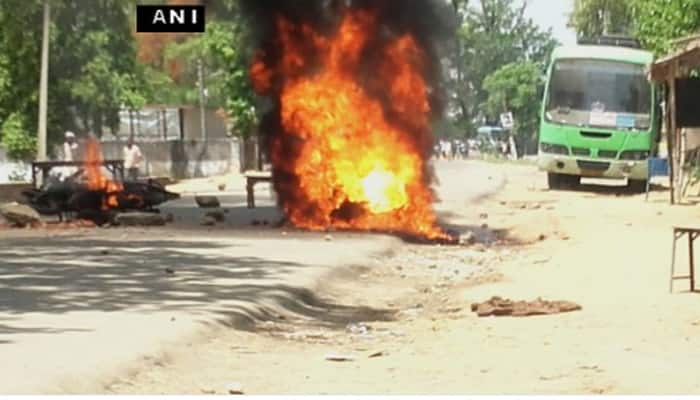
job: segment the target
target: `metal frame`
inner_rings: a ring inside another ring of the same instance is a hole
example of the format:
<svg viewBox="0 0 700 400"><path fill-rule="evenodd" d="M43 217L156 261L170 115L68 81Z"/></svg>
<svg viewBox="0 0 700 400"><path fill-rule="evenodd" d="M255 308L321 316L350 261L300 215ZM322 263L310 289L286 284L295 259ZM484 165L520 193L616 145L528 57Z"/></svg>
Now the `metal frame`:
<svg viewBox="0 0 700 400"><path fill-rule="evenodd" d="M247 203L247 207L251 209L255 208L255 202L254 187L257 183L264 182L271 182L273 181L271 173L263 171L250 171L245 174L246 179Z"/></svg>
<svg viewBox="0 0 700 400"><path fill-rule="evenodd" d="M670 277L670 293L673 293L673 284L675 280L684 280L688 279L690 282L690 292L695 292L694 254L694 242L696 238L700 237L700 229L674 227L673 234L673 242L672 257ZM675 276L675 267L676 255L677 241L685 235L689 236L688 237L689 265L689 275L685 276Z"/></svg>
<svg viewBox="0 0 700 400"><path fill-rule="evenodd" d="M42 175L42 181L45 181L51 169L58 167L83 167L87 164L82 161L37 161L32 163L32 183L35 188L37 187L37 176L40 171ZM115 178L124 181L124 160L106 160L99 163L112 173Z"/></svg>

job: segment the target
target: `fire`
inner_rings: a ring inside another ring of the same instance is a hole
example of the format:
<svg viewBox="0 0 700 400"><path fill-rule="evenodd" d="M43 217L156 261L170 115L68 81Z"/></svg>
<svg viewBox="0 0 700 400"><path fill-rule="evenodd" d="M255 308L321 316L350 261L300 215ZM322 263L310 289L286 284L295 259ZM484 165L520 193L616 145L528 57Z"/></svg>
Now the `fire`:
<svg viewBox="0 0 700 400"><path fill-rule="evenodd" d="M103 158L99 141L93 138L89 138L86 142L84 168L87 180L87 186L90 191L100 192L104 192L104 195L101 206L102 210L106 210L119 207L119 195L123 190L123 186L118 182L108 179L102 172L102 166Z"/></svg>
<svg viewBox="0 0 700 400"><path fill-rule="evenodd" d="M429 184L427 161L432 139L430 127L431 111L428 86L424 77L427 60L425 52L410 34L399 35L378 46L373 40L378 33L377 16L371 12L348 8L335 32L322 34L307 24L294 23L280 16L277 22L277 46L282 54L273 61L260 51L250 68L254 88L261 94L279 98L280 132L274 132L270 142L271 158L275 172L275 183L282 206L292 224L306 229L319 230L331 228L389 231L414 234L433 239L448 238L438 226L432 206L434 199Z"/></svg>

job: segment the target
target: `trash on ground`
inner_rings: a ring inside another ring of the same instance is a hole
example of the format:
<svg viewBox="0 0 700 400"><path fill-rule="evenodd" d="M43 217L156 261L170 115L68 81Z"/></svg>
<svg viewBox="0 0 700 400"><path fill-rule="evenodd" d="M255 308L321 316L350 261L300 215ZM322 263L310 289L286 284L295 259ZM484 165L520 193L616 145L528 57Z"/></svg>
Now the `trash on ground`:
<svg viewBox="0 0 700 400"><path fill-rule="evenodd" d="M514 301L497 297L493 297L485 302L472 304L471 309L474 312L480 317L495 316L506 316L521 317L541 315L548 315L575 311L582 310L581 306L575 303L567 301L546 301L539 298L534 301Z"/></svg>

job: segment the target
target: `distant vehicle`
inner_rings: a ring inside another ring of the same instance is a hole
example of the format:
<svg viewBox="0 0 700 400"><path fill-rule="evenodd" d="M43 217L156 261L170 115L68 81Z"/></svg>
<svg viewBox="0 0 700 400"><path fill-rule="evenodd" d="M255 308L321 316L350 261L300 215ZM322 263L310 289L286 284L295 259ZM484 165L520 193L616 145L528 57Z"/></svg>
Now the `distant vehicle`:
<svg viewBox="0 0 700 400"><path fill-rule="evenodd" d="M499 148L501 141L505 139L505 131L501 127L489 126L482 126L477 129L477 134L476 141L478 144L480 152L499 152L501 148Z"/></svg>
<svg viewBox="0 0 700 400"><path fill-rule="evenodd" d="M647 159L656 149L660 135L661 110L658 104L657 89L647 80L646 69L653 61L652 53L640 50L637 42L626 38L606 37L592 40L580 40L578 46L560 47L554 51L548 72L540 125L538 163L540 170L548 172L548 183L551 190L579 185L581 177L628 178L628 185L640 191L645 187L647 176Z"/></svg>

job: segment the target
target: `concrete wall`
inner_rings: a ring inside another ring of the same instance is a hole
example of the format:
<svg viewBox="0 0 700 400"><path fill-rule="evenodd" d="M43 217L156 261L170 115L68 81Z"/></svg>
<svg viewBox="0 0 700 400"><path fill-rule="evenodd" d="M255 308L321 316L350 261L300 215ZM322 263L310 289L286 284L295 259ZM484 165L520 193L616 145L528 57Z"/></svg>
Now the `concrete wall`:
<svg viewBox="0 0 700 400"><path fill-rule="evenodd" d="M168 141L136 142L143 154L145 159L141 169L141 174L153 177L166 177L177 179L206 177L238 171L240 167L240 147L237 139L212 139L205 143L198 141ZM125 141L108 141L101 143L104 159L122 159Z"/></svg>
<svg viewBox="0 0 700 400"><path fill-rule="evenodd" d="M206 145L200 141L173 141L163 142L137 143L141 149L145 159L145 163L142 167L142 174L157 177L169 177L177 179L205 177L223 174L238 170L240 161L238 141L233 139L218 139L209 141ZM105 158L114 159L123 159L123 142L103 143L103 154Z"/></svg>
<svg viewBox="0 0 700 400"><path fill-rule="evenodd" d="M682 132L686 137L686 149L690 151L695 149L700 148L700 128L682 128Z"/></svg>
<svg viewBox="0 0 700 400"><path fill-rule="evenodd" d="M27 164L10 161L1 147L0 149L0 184L4 183L8 183L12 181L11 179L19 179L21 181L31 181L31 167Z"/></svg>
<svg viewBox="0 0 700 400"><path fill-rule="evenodd" d="M183 108L182 112L184 140L202 140L200 115L201 115L199 108ZM227 139L227 128L225 120L217 114L216 110L205 110L206 121L205 121L208 140L219 139Z"/></svg>

